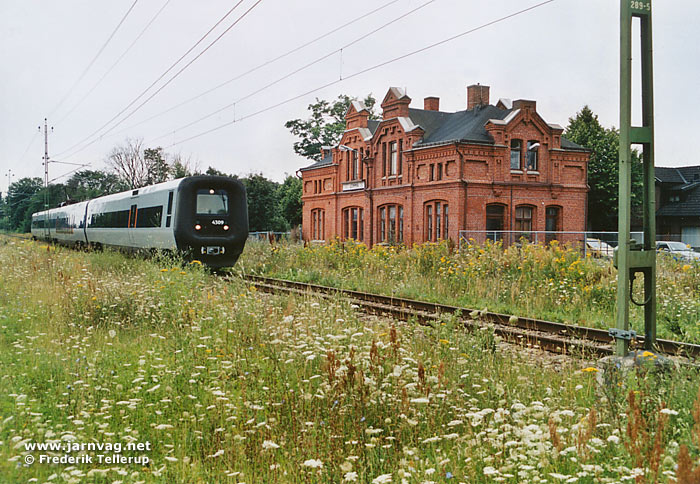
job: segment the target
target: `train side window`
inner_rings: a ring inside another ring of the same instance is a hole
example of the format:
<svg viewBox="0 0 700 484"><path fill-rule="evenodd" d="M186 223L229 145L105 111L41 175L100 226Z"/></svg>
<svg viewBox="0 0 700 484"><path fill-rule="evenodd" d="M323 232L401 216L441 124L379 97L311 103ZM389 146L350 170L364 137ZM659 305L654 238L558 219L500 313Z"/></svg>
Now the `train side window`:
<svg viewBox="0 0 700 484"><path fill-rule="evenodd" d="M153 206L139 209L134 226L137 228L157 228L161 227L163 206Z"/></svg>
<svg viewBox="0 0 700 484"><path fill-rule="evenodd" d="M170 191L168 197L167 211L167 215L171 215L172 213L173 197L173 193L174 192Z"/></svg>

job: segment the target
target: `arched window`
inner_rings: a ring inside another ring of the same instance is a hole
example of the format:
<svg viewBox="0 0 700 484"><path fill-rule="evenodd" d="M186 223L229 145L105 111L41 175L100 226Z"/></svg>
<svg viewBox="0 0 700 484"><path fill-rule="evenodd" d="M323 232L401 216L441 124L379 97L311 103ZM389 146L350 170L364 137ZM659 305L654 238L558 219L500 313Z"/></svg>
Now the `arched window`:
<svg viewBox="0 0 700 484"><path fill-rule="evenodd" d="M534 207L526 205L522 205L515 208L515 223L514 230L522 232L531 232L533 229L533 219Z"/></svg>
<svg viewBox="0 0 700 484"><path fill-rule="evenodd" d="M362 241L364 237L363 230L363 209L359 207L349 207L342 210L342 222L343 220L342 233L343 239L352 239Z"/></svg>
<svg viewBox="0 0 700 484"><path fill-rule="evenodd" d="M511 159L511 170L522 170L521 159L522 141L518 139L511 139L511 149L510 153Z"/></svg>
<svg viewBox="0 0 700 484"><path fill-rule="evenodd" d="M311 239L319 241L320 240L325 240L325 211L322 209L315 209L311 211Z"/></svg>
<svg viewBox="0 0 700 484"><path fill-rule="evenodd" d="M545 226L546 234L546 242L548 243L558 238L557 232L561 232L562 228L561 227L561 215L562 211L561 207L557 206L548 206L546 209L546 222Z"/></svg>
<svg viewBox="0 0 700 484"><path fill-rule="evenodd" d="M428 201L424 206L425 228L425 241L436 241L442 239L447 239L449 235L449 207L446 201L438 200Z"/></svg>
<svg viewBox="0 0 700 484"><path fill-rule="evenodd" d="M488 239L493 241L502 240L504 227L504 222L505 206L501 204L490 204L486 206L486 229L487 233L486 235Z"/></svg>
<svg viewBox="0 0 700 484"><path fill-rule="evenodd" d="M399 243L403 242L403 205L388 204L378 208L379 216L378 236L379 242L394 243Z"/></svg>

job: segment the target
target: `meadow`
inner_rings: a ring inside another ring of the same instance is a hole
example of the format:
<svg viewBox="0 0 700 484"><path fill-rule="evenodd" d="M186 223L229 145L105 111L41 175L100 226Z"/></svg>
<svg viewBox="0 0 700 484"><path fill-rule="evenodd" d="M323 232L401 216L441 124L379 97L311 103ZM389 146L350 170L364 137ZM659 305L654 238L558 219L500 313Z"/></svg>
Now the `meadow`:
<svg viewBox="0 0 700 484"><path fill-rule="evenodd" d="M697 482L700 435L700 401L696 369L681 368L665 375L644 367L604 387L597 386L598 369L579 360L569 360L557 371L543 360L501 343L489 327L467 334L453 317L444 317L431 327L367 316L342 299L265 295L233 276L229 281L212 276L200 265L162 257L145 261L111 252L86 253L0 237L0 482L97 483L404 483L579 482ZM151 443L148 452L122 452L126 455L146 454L149 464L27 464L28 445L35 443ZM257 257L266 265L295 249L249 246L240 269L249 268ZM390 251L362 257L385 258L387 271L400 270ZM328 256L330 276L345 259ZM356 277L370 279L377 274L370 265L364 275L359 268ZM441 261L438 270L455 267Z"/></svg>
<svg viewBox="0 0 700 484"><path fill-rule="evenodd" d="M617 272L610 259L583 256L576 248L559 245L556 241L549 245L525 243L521 246L513 245L505 249L499 244L465 245L458 252L444 242L419 245L412 248L376 245L369 251L364 244L351 241L343 243L337 240L327 245L314 245L303 247L299 244L270 246L259 244L249 246L236 269L241 272L315 283L344 288L451 304L479 310L486 308L491 311L607 329L615 326ZM678 261L660 254L657 263L657 336L663 338L700 343L700 264ZM640 334L644 334L643 309L630 305L630 326ZM643 279L640 275L634 286L635 301L643 300Z"/></svg>

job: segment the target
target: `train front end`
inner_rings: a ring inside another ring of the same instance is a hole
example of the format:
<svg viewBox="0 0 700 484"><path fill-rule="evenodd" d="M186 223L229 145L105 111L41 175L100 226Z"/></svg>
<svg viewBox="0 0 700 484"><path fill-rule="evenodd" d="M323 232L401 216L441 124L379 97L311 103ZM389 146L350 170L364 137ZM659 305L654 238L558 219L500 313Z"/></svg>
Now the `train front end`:
<svg viewBox="0 0 700 484"><path fill-rule="evenodd" d="M214 268L233 266L242 252L248 236L248 214L245 188L241 182L232 178L216 176L195 176L184 179L178 188L177 202L175 209L174 234L178 249L193 259Z"/></svg>

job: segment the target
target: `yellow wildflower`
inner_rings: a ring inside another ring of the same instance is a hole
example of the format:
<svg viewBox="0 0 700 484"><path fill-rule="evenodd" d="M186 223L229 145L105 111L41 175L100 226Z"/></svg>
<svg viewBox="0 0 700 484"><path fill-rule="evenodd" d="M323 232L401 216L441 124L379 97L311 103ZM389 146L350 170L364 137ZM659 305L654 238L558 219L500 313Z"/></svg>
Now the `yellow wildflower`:
<svg viewBox="0 0 700 484"><path fill-rule="evenodd" d="M594 367L588 367L581 370L583 372L599 372L600 370Z"/></svg>

